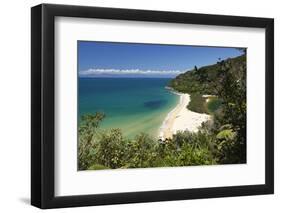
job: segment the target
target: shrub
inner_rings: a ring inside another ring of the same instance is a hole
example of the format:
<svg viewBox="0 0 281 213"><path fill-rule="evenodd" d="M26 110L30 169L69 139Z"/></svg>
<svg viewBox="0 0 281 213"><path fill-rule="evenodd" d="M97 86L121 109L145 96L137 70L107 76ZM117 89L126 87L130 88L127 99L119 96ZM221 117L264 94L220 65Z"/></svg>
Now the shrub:
<svg viewBox="0 0 281 213"><path fill-rule="evenodd" d="M190 101L187 107L189 110L200 113L208 113L208 110L206 106L206 98L202 97L202 95L198 94L194 93L196 94L191 94L190 99Z"/></svg>

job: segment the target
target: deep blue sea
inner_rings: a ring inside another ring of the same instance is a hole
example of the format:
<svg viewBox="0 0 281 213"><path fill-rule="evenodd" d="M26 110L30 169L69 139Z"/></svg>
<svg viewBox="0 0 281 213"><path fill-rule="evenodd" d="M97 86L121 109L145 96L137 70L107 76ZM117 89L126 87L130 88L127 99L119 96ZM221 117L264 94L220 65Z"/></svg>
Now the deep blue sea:
<svg viewBox="0 0 281 213"><path fill-rule="evenodd" d="M168 112L174 108L178 102L179 96L176 95L165 89L170 79L160 78L79 78L79 83L78 88L79 96L78 100L79 116L88 113L103 112L106 116L101 124L101 128L105 129L116 128L121 128L124 135L131 138L140 132L144 132L156 137L158 134L159 129Z"/></svg>

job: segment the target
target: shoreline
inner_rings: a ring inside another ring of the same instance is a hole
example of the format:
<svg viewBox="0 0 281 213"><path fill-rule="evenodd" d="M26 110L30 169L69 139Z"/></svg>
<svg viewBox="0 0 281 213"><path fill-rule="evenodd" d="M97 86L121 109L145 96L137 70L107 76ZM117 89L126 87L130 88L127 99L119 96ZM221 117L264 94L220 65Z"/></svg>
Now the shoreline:
<svg viewBox="0 0 281 213"><path fill-rule="evenodd" d="M207 114L203 114L191 111L185 107L189 104L190 100L190 95L186 93L180 93L173 90L170 91L175 94L180 96L179 102L167 115L162 123L162 124L159 131L158 138L164 140L167 138L172 138L173 134L174 134L178 131L183 131L187 130L193 132L197 132L202 123L208 120L210 120L211 116Z"/></svg>

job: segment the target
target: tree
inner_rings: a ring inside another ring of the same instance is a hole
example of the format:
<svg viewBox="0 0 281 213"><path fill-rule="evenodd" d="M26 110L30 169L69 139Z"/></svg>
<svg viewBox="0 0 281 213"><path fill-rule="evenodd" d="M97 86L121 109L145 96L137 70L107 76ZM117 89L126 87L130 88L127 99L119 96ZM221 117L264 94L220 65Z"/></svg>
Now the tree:
<svg viewBox="0 0 281 213"><path fill-rule="evenodd" d="M128 147L126 151L126 155L125 164L127 168L138 168L153 167L155 166L155 162L157 155L157 149L159 145L158 141L153 140L150 136L144 133L141 133L138 135L132 140L128 143Z"/></svg>
<svg viewBox="0 0 281 213"><path fill-rule="evenodd" d="M105 166L112 169L120 168L125 164L124 160L124 156L127 154L126 149L127 142L126 141L123 137L122 133L120 129L110 129L112 130L104 131L102 133L100 139L95 147L96 150L94 158L94 162L97 164Z"/></svg>
<svg viewBox="0 0 281 213"><path fill-rule="evenodd" d="M96 141L94 137L97 133L97 127L98 129L100 123L105 116L105 114L97 112L94 115L90 114L84 115L81 117L81 121L78 130L78 144L78 164L79 170L84 170L86 169L94 163L94 159L93 155L95 151L95 145Z"/></svg>
<svg viewBox="0 0 281 213"><path fill-rule="evenodd" d="M225 126L228 125L228 131L236 133L232 140L227 143L223 143L224 149L223 163L246 163L246 63L245 61L238 66L233 66L230 62L221 61L220 64L220 73L219 77L220 79L221 85L218 89L218 94L222 101L222 114L214 118L220 120L221 126ZM225 129L222 130L225 131Z"/></svg>

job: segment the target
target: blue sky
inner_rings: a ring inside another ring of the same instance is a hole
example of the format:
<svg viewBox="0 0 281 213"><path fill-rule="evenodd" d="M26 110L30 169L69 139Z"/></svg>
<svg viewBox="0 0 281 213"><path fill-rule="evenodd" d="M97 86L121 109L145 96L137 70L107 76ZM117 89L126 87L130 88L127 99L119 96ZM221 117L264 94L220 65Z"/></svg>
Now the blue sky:
<svg viewBox="0 0 281 213"><path fill-rule="evenodd" d="M241 52L234 48L214 47L189 46L183 45L169 45L126 43L103 42L83 41L78 41L78 62L79 76L82 77L174 77L181 73L191 69L195 66L200 67L206 65L217 63L218 58L224 59L241 55Z"/></svg>

